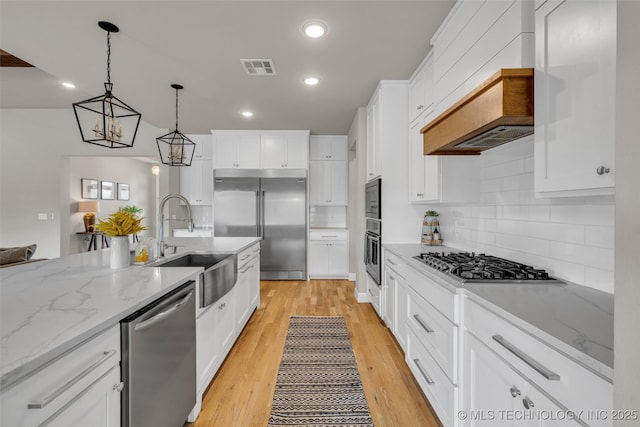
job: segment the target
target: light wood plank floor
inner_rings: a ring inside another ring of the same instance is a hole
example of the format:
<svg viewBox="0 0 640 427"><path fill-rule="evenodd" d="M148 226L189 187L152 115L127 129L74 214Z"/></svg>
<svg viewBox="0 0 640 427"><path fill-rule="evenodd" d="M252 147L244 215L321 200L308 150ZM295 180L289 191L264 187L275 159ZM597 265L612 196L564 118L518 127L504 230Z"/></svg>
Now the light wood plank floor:
<svg viewBox="0 0 640 427"><path fill-rule="evenodd" d="M208 389L203 399L203 409L195 423L187 424L192 427L243 427L266 426L270 412L277 372L281 358L290 315L344 316L346 321L360 373L366 397L376 427L433 427L440 426L437 420L404 361L404 355L389 331L378 317L370 304L360 304L354 299L354 283L344 280L313 280L308 282L284 281L265 281L261 283L261 302Z"/></svg>

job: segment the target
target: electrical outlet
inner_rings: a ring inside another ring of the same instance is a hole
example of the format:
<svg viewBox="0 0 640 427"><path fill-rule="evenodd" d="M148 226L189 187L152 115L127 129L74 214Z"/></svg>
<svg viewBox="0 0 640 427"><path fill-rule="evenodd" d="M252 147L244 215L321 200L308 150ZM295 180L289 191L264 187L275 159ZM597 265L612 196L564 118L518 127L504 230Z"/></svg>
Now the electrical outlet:
<svg viewBox="0 0 640 427"><path fill-rule="evenodd" d="M47 213L38 213L38 220L45 220L45 222L48 218L48 217Z"/></svg>

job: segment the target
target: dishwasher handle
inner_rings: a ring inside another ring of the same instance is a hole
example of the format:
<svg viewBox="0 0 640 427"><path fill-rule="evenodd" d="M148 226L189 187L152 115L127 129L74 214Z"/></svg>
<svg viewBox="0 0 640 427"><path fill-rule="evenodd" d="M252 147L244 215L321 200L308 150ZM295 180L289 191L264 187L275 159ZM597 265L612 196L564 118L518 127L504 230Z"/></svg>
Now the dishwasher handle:
<svg viewBox="0 0 640 427"><path fill-rule="evenodd" d="M138 324L134 327L134 331L141 331L148 328L170 316L175 312L181 309L193 295L195 291L191 290L184 298L177 303L172 306L168 309L163 311L148 319Z"/></svg>

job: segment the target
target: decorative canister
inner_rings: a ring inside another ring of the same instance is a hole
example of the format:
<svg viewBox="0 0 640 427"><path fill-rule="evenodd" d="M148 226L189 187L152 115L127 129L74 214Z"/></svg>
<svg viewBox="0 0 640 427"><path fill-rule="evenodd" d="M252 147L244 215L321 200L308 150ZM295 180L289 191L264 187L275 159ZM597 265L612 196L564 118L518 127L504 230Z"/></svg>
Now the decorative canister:
<svg viewBox="0 0 640 427"><path fill-rule="evenodd" d="M126 234L125 236L115 236L111 237L110 248L110 265L112 269L120 269L128 267L130 264L130 255L129 238Z"/></svg>

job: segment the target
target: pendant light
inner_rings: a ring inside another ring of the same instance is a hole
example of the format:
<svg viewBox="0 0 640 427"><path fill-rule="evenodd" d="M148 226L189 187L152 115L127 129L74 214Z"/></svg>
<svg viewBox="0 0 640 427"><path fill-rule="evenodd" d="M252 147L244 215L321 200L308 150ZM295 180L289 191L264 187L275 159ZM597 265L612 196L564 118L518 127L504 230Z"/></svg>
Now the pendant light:
<svg viewBox="0 0 640 427"><path fill-rule="evenodd" d="M105 94L73 104L74 111L83 141L89 143L111 148L117 148L132 147L142 115L112 94L113 85L110 79L110 64L111 48L110 43L111 33L119 33L119 28L110 22L100 21L97 25L107 32L107 81L104 85L105 89Z"/></svg>
<svg viewBox="0 0 640 427"><path fill-rule="evenodd" d="M184 88L178 84L173 84L170 86L176 90L176 123L174 131L160 137L156 138L161 161L164 164L172 166L191 166L196 144L178 130L178 91Z"/></svg>

